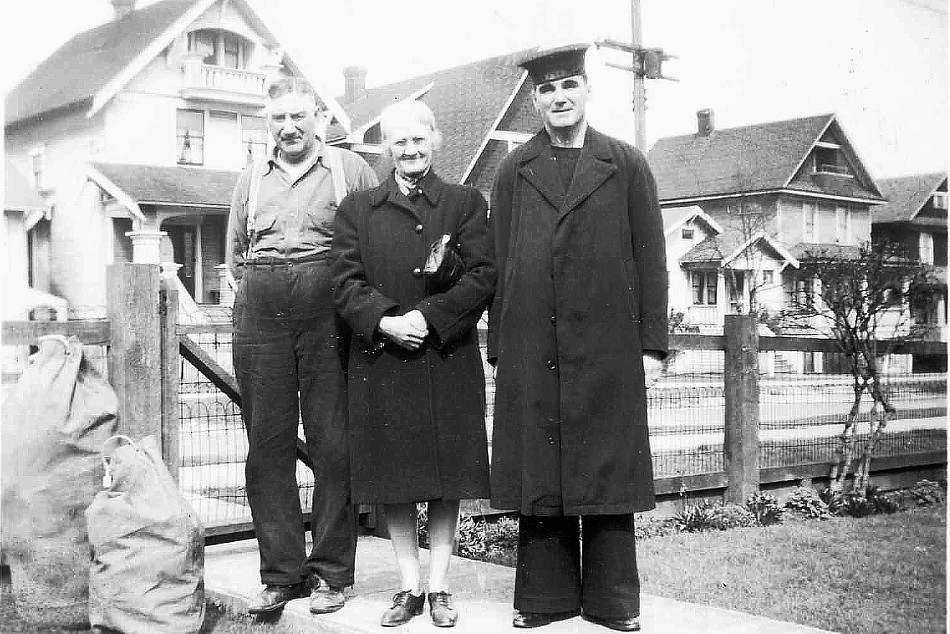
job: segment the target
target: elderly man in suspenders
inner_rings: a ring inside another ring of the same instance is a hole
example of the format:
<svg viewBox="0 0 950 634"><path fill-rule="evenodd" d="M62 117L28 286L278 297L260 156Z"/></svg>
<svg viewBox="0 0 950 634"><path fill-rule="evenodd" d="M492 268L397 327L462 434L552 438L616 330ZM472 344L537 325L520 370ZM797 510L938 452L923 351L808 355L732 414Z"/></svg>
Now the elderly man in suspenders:
<svg viewBox="0 0 950 634"><path fill-rule="evenodd" d="M276 146L272 155L246 169L236 186L230 210L228 234L228 259L237 287L234 309L233 362L242 397L242 413L249 445L246 467L247 494L260 551L260 575L265 588L248 608L254 614L279 611L289 600L306 595L310 586L310 610L315 613L333 612L344 606L343 588L353 584L356 542L355 515L349 501L344 368L347 341L333 307L329 257L336 208L347 192L373 188L378 180L364 160L353 152L327 146L320 137L323 116L310 87L286 78L270 86L267 118ZM315 480L312 508L312 550L307 556L296 473L296 445L298 421L302 421Z"/></svg>

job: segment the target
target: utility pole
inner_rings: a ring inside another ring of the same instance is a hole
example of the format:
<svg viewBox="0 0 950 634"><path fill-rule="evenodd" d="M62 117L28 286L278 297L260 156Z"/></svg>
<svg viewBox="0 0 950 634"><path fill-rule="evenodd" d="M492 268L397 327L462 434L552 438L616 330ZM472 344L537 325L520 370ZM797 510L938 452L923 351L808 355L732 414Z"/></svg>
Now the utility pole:
<svg viewBox="0 0 950 634"><path fill-rule="evenodd" d="M596 42L597 48L604 47L622 51L632 54L632 63L628 65L607 61L606 65L633 73L633 87L632 102L635 120L635 147L646 153L646 103L645 78L678 81L677 79L662 75L662 62L676 57L666 53L660 48L643 48L642 43L642 20L640 0L631 0L631 43L620 42L609 38Z"/></svg>

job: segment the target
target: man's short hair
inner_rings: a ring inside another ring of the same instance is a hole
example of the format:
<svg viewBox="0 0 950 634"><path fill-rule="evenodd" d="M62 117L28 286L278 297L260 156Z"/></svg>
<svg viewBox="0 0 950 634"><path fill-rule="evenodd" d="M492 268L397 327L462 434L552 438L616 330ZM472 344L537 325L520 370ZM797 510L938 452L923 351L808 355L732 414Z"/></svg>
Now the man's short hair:
<svg viewBox="0 0 950 634"><path fill-rule="evenodd" d="M319 107L319 101L315 92L311 85L305 81L294 77L281 77L274 80L268 85L267 94L269 99L274 100L279 98L288 94L295 94L310 97Z"/></svg>
<svg viewBox="0 0 950 634"><path fill-rule="evenodd" d="M417 100L409 100L390 105L383 110L380 117L380 130L384 143L388 137L394 122L406 119L427 126L433 133L433 145L436 150L441 147L442 135L436 124L434 113L424 102Z"/></svg>

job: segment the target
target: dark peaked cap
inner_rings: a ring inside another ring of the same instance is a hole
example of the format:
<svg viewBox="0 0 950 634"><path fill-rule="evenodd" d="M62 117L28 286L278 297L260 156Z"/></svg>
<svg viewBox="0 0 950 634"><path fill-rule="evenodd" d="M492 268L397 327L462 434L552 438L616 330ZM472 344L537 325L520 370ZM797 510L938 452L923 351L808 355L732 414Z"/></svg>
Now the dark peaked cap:
<svg viewBox="0 0 950 634"><path fill-rule="evenodd" d="M533 52L517 64L526 69L535 85L577 75L585 74L585 53L591 44L585 43L576 43Z"/></svg>

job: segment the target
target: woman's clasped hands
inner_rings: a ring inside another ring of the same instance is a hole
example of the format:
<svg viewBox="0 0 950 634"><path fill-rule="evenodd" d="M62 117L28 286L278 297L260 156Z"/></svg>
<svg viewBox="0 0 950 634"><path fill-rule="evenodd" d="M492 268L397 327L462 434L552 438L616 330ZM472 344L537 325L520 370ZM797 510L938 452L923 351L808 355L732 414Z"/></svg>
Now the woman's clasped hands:
<svg viewBox="0 0 950 634"><path fill-rule="evenodd" d="M408 350L417 350L428 333L428 326L425 318L419 310L413 310L401 316L385 316L380 319L378 326L378 330L389 339Z"/></svg>

